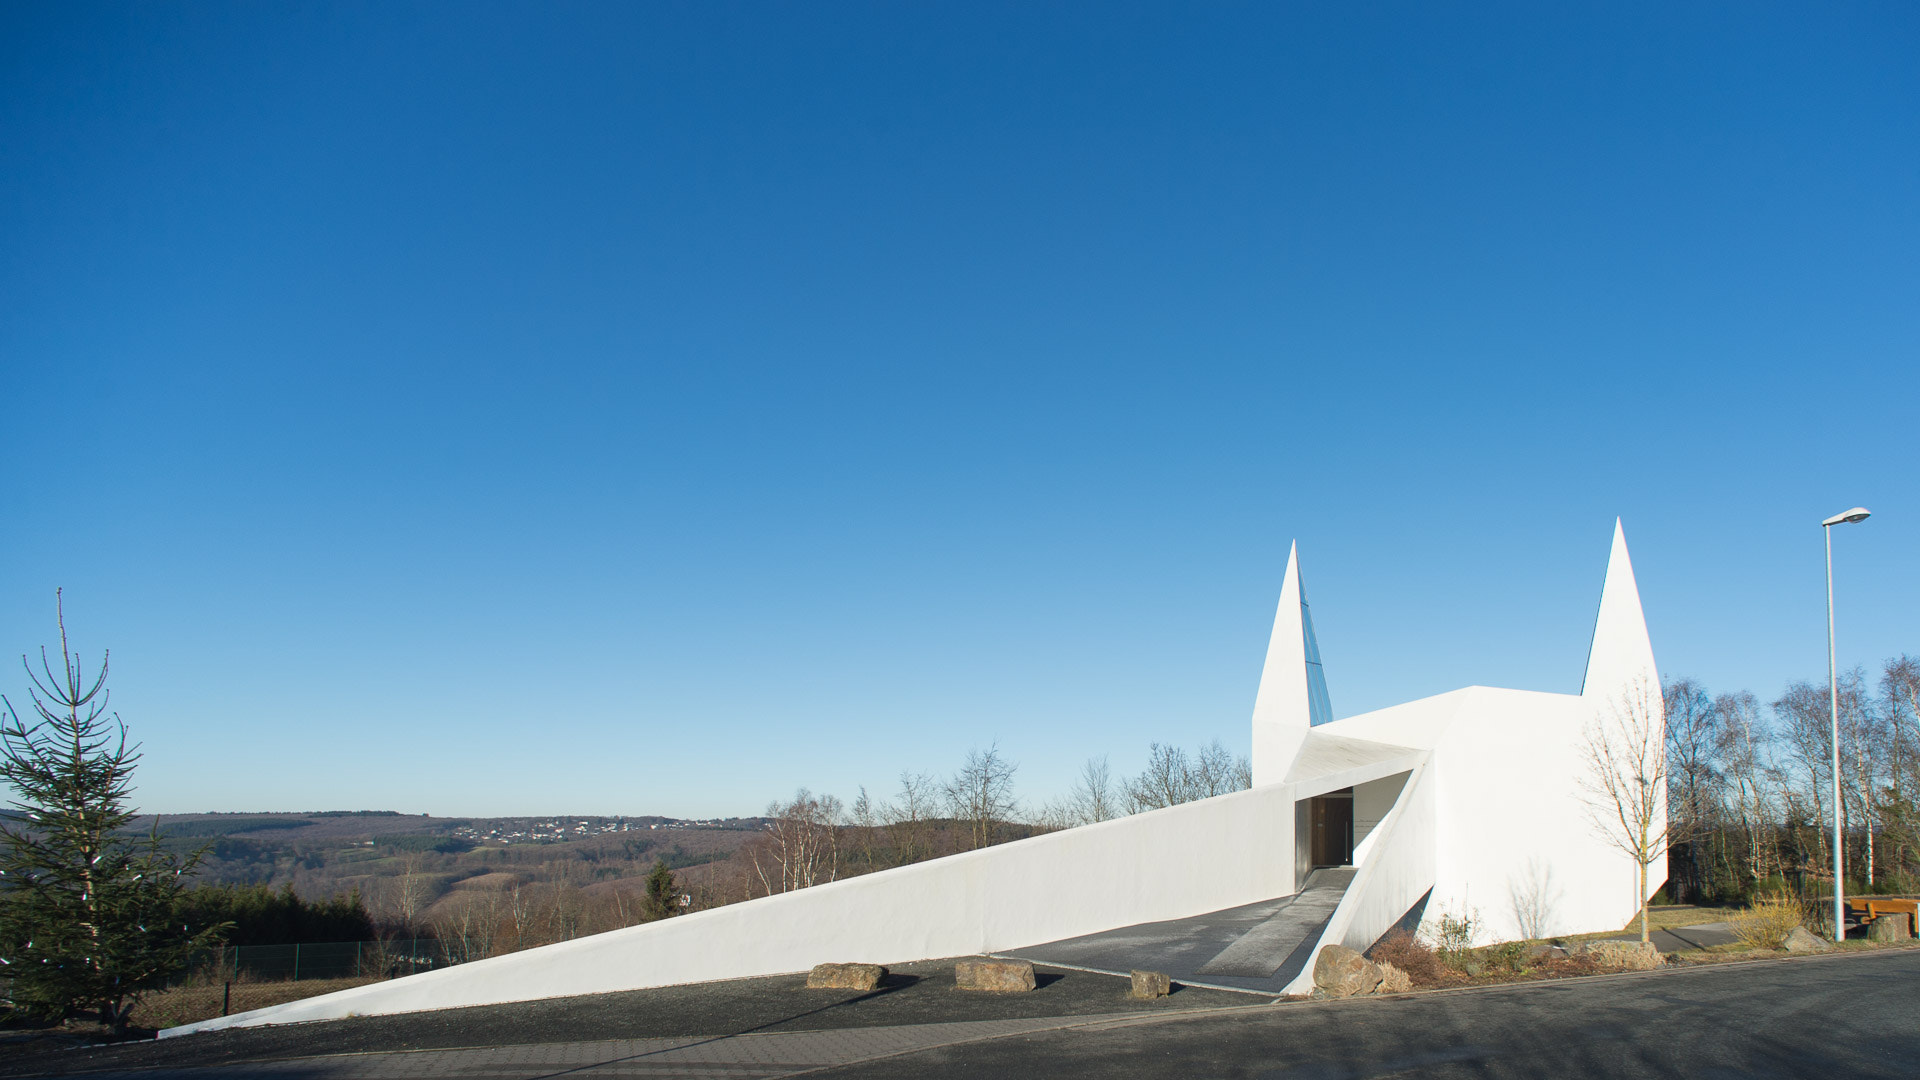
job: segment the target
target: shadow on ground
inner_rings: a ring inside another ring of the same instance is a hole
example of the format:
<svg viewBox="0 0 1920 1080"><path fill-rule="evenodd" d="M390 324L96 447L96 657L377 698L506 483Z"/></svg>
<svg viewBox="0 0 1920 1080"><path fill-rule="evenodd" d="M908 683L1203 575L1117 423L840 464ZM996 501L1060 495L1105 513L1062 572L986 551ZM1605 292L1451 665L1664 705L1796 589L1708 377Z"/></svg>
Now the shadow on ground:
<svg viewBox="0 0 1920 1080"><path fill-rule="evenodd" d="M1145 1014L1179 1009L1260 1005L1271 998L1179 985L1169 998L1143 1002L1128 997L1129 980L1110 975L1036 967L1036 990L1027 993L997 994L957 990L954 984L952 959L897 965L879 988L867 992L807 989L802 974L398 1015L202 1033L165 1040L80 1049L16 1046L0 1054L0 1076L42 1076L115 1069L204 1066L335 1054L673 1037L717 1038L734 1035L1134 1012Z"/></svg>

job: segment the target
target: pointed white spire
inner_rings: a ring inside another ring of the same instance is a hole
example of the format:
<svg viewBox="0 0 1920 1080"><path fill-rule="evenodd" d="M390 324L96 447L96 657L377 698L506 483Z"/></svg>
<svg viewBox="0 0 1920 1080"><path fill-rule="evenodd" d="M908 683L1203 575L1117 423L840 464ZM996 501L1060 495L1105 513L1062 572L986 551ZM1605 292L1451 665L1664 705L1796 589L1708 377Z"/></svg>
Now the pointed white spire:
<svg viewBox="0 0 1920 1080"><path fill-rule="evenodd" d="M1283 780L1313 722L1331 719L1324 682L1300 576L1296 543L1291 546L1252 720L1252 767L1255 786Z"/></svg>
<svg viewBox="0 0 1920 1080"><path fill-rule="evenodd" d="M1659 690L1659 676L1646 626L1636 582L1621 523L1617 520L1582 692L1585 697L1614 698L1642 679L1657 697Z"/></svg>

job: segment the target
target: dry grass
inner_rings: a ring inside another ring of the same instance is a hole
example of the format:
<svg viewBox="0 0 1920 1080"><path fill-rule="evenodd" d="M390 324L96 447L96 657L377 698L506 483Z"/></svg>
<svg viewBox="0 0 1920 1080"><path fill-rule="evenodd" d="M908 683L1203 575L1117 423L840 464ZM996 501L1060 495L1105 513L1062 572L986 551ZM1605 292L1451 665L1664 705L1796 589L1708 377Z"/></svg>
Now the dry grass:
<svg viewBox="0 0 1920 1080"><path fill-rule="evenodd" d="M1367 958L1376 963L1390 964L1405 974L1413 987L1424 988L1447 985L1450 972L1431 948L1403 931L1393 931L1367 951Z"/></svg>
<svg viewBox="0 0 1920 1080"><path fill-rule="evenodd" d="M1790 932L1805 921L1807 913L1799 900L1790 893L1781 892L1761 896L1748 908L1732 915L1726 920L1731 930L1741 943L1751 948L1779 949Z"/></svg>
<svg viewBox="0 0 1920 1080"><path fill-rule="evenodd" d="M135 1028L156 1029L181 1025L221 1016L225 986L217 984L184 986L145 996L134 1010L131 1023ZM284 1003L378 981L375 977L354 977L328 980L306 980L295 982L241 982L232 984L230 1012L237 1013Z"/></svg>
<svg viewBox="0 0 1920 1080"><path fill-rule="evenodd" d="M1724 921L1739 913L1742 909L1731 907L1692 905L1664 905L1649 907L1648 929L1670 929L1715 922ZM1637 913L1623 929L1637 934L1640 925Z"/></svg>

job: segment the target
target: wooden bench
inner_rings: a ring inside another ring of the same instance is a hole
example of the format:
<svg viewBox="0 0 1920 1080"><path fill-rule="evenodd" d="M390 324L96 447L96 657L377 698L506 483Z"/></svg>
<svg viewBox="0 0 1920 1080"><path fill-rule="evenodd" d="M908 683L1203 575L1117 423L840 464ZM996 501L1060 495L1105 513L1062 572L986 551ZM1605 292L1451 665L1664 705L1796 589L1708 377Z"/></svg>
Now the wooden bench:
<svg viewBox="0 0 1920 1080"><path fill-rule="evenodd" d="M1909 923L1909 931L1920 937L1920 901L1909 899L1871 897L1863 899L1848 900L1847 905L1848 911L1862 925L1870 924L1877 917L1890 914L1901 914L1907 916Z"/></svg>

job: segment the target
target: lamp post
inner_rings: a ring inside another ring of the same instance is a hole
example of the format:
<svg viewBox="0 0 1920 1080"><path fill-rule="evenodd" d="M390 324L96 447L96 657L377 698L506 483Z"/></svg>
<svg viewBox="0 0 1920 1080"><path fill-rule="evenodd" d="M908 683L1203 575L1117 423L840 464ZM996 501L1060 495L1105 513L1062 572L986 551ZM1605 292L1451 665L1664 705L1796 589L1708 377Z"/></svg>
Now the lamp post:
<svg viewBox="0 0 1920 1080"><path fill-rule="evenodd" d="M1845 932L1844 923L1843 844L1837 688L1837 666L1835 645L1831 542L1831 528L1838 524L1863 521L1871 515L1864 507L1856 507L1822 521L1826 545L1826 555L1832 767L1834 823L1833 828L1834 890L1834 937L1836 942L1844 941Z"/></svg>

